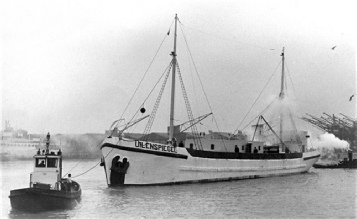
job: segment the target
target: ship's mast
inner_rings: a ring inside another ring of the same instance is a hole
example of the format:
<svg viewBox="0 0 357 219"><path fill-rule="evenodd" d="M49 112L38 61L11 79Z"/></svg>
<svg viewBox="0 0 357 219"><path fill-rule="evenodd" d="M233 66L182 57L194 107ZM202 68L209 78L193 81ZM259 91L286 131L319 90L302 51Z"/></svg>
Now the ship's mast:
<svg viewBox="0 0 357 219"><path fill-rule="evenodd" d="M285 60L284 53L284 48L283 46L282 55L281 53L282 59L282 67L281 82L281 88L279 96L280 99L283 99L285 95L285 90L284 86L285 82L284 65Z"/></svg>
<svg viewBox="0 0 357 219"><path fill-rule="evenodd" d="M176 63L176 47L177 29L177 22L178 18L176 13L175 18L175 22L174 41L174 48L172 54L171 52L172 58L172 76L171 95L171 99L170 116L170 120L169 137L169 141L170 139L171 141L174 136L174 118L175 92L175 81Z"/></svg>
<svg viewBox="0 0 357 219"><path fill-rule="evenodd" d="M282 66L281 83L281 88L279 96L281 103L285 96L285 86L284 88L285 82L284 65L285 60L284 53L284 46L281 54L282 58ZM280 113L280 139L283 140L283 117L282 106L281 104ZM282 151L285 152L285 146L286 145L282 144Z"/></svg>
<svg viewBox="0 0 357 219"><path fill-rule="evenodd" d="M49 150L50 140L50 134L49 131L46 137L46 152L45 150L46 154L49 154Z"/></svg>

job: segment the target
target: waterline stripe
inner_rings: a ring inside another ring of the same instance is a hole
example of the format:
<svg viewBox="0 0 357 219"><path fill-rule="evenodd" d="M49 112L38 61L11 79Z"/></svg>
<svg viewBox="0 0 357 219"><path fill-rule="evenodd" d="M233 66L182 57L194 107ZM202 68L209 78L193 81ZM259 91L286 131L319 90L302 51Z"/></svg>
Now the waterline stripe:
<svg viewBox="0 0 357 219"><path fill-rule="evenodd" d="M307 160L316 158L320 157L320 153L319 155L317 155L309 157L303 158L303 160Z"/></svg>

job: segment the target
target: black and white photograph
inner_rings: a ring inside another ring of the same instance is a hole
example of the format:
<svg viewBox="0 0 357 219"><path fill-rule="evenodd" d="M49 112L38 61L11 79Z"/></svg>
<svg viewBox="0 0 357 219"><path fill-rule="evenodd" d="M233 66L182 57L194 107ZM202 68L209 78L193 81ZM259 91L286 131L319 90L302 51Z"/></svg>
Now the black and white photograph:
<svg viewBox="0 0 357 219"><path fill-rule="evenodd" d="M0 204L0 218L357 218L357 56L356 1L318 0L153 0L149 1L139 0L0 0L1 41L0 48L1 71Z"/></svg>

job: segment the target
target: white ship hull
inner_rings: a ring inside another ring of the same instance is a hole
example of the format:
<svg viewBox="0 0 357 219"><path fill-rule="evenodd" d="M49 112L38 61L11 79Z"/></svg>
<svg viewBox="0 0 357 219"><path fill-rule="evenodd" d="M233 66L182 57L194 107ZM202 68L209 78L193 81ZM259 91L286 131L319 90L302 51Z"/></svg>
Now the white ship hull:
<svg viewBox="0 0 357 219"><path fill-rule="evenodd" d="M104 166L106 174L107 182L109 186L124 185L144 185L173 184L233 180L240 179L266 177L283 175L301 173L307 172L318 159L320 155L315 151L302 154L299 158L280 159L249 159L235 158L231 159L223 158L211 158L192 156L186 148L176 147L168 145L153 143L149 143L125 139L120 140L115 137L107 139L102 146L102 154L104 158ZM112 162L116 156L120 156L120 162L123 158L127 158L129 165L121 183L111 184ZM250 154L254 156L266 156L263 154ZM234 156L234 153L230 153Z"/></svg>
<svg viewBox="0 0 357 219"><path fill-rule="evenodd" d="M5 141L1 140L0 155L1 160L8 160L15 159L13 160L20 159L31 159L33 158L33 154L36 154L38 146L38 143L25 142Z"/></svg>

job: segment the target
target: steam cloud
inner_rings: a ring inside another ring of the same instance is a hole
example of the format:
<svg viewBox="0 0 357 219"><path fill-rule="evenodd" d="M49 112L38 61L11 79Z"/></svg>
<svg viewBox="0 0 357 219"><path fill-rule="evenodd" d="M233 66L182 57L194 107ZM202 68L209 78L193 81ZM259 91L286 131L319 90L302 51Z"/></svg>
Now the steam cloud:
<svg viewBox="0 0 357 219"><path fill-rule="evenodd" d="M333 135L334 134L326 133L316 139L312 140L313 147L317 149L317 150L321 152L321 156L320 159L323 163L330 164L334 164L340 162L338 161L344 158L347 157L346 153L349 148L349 144L347 141L341 140Z"/></svg>

